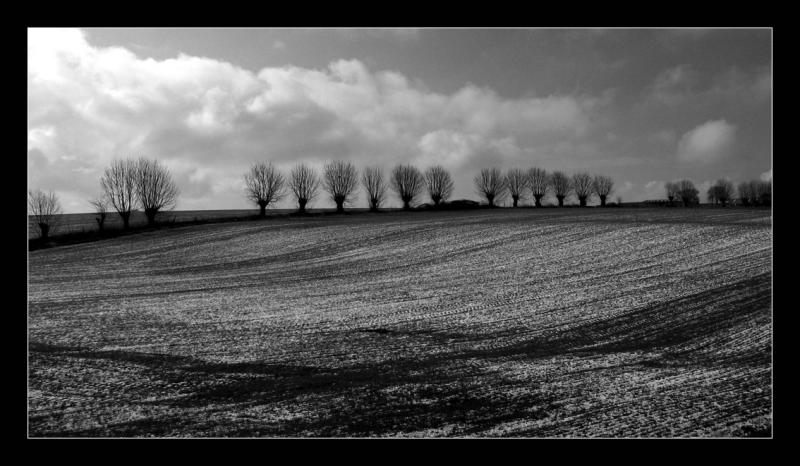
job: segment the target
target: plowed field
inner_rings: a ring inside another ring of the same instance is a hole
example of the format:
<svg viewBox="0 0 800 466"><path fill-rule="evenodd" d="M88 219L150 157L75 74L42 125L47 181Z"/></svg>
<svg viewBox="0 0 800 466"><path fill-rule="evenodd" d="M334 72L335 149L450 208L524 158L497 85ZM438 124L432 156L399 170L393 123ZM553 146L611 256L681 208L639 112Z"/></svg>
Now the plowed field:
<svg viewBox="0 0 800 466"><path fill-rule="evenodd" d="M28 326L29 352L29 436L456 436L575 437L770 436L772 408L772 212L758 209L601 209L594 208L392 213L280 219L180 227L88 243L32 251L29 255Z"/></svg>

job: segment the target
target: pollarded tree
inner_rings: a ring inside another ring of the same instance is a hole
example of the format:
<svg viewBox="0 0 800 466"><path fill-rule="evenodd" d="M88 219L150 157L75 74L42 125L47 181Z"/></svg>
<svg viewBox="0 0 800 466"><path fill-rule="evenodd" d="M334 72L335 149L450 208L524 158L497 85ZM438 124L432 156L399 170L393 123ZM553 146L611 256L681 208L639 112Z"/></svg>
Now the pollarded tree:
<svg viewBox="0 0 800 466"><path fill-rule="evenodd" d="M742 205L747 206L751 205L754 196L751 191L750 187L751 187L749 182L741 182L737 188L737 192L739 200Z"/></svg>
<svg viewBox="0 0 800 466"><path fill-rule="evenodd" d="M587 205L587 201L593 193L593 181L592 176L588 173L578 173L573 175L571 182L573 190L578 198L581 207L585 207Z"/></svg>
<svg viewBox="0 0 800 466"><path fill-rule="evenodd" d="M560 171L555 171L549 178L549 184L558 201L558 206L563 208L564 200L570 193L572 189L570 178L564 173Z"/></svg>
<svg viewBox="0 0 800 466"><path fill-rule="evenodd" d="M679 190L677 182L666 182L665 187L666 195L671 206L675 200L679 197L678 192Z"/></svg>
<svg viewBox="0 0 800 466"><path fill-rule="evenodd" d="M601 207L604 207L606 205L606 201L608 197L613 191L614 181L610 177L598 175L594 177L593 184L593 190L595 194L599 197Z"/></svg>
<svg viewBox="0 0 800 466"><path fill-rule="evenodd" d="M271 162L257 162L252 165L249 170L244 176L246 197L251 201L259 206L259 217L266 217L266 208L270 205L279 202L286 194L285 186L286 182L285 178Z"/></svg>
<svg viewBox="0 0 800 466"><path fill-rule="evenodd" d="M528 170L528 184L531 190L533 198L534 198L536 207L542 207L541 200L546 195L549 188L549 178L545 170L537 167L535 167Z"/></svg>
<svg viewBox="0 0 800 466"><path fill-rule="evenodd" d="M101 179L101 186L112 207L117 211L123 222L123 228L128 230L131 212L136 202L137 190L137 178L136 174L137 168L137 163L133 160L125 159L123 160L115 160L110 167L106 168Z"/></svg>
<svg viewBox="0 0 800 466"><path fill-rule="evenodd" d="M490 208L495 206L495 202L501 201L505 196L507 192L507 188L506 179L498 168L486 168L481 170L479 174L474 179L475 186L478 193L482 198L486 199Z"/></svg>
<svg viewBox="0 0 800 466"><path fill-rule="evenodd" d="M522 169L514 168L507 171L505 181L510 196L512 197L513 207L517 207L520 199L525 197L525 193L528 187L529 179L526 173Z"/></svg>
<svg viewBox="0 0 800 466"><path fill-rule="evenodd" d="M717 198L717 194L719 190L719 186L713 185L708 188L706 195L709 204L715 204L719 203L719 199Z"/></svg>
<svg viewBox="0 0 800 466"><path fill-rule="evenodd" d="M719 179L709 190L714 199L714 202L720 202L724 208L730 200L734 197L735 191L734 185L730 180L724 179Z"/></svg>
<svg viewBox="0 0 800 466"><path fill-rule="evenodd" d="M136 162L136 192L138 200L146 216L148 225L154 225L156 216L159 212L172 208L176 205L179 192L178 188L169 170L157 161L141 158Z"/></svg>
<svg viewBox="0 0 800 466"><path fill-rule="evenodd" d="M384 179L382 170L378 167L367 167L363 170L362 179L362 183L367 195L370 212L377 212L380 206L384 202L386 195L387 185Z"/></svg>
<svg viewBox="0 0 800 466"><path fill-rule="evenodd" d="M356 168L351 162L337 161L333 161L326 164L324 170L323 184L330 197L334 201L338 213L344 213L344 205L351 202L358 185L358 177Z"/></svg>
<svg viewBox="0 0 800 466"><path fill-rule="evenodd" d="M699 200L698 196L699 192L695 187L692 181L688 180L681 180L677 182L677 192L678 196L686 207L697 203Z"/></svg>
<svg viewBox="0 0 800 466"><path fill-rule="evenodd" d="M104 223L106 219L108 211L109 203L105 196L101 196L91 200L89 202L94 208L97 215L99 215L95 219L98 224L99 231L102 232L104 229Z"/></svg>
<svg viewBox="0 0 800 466"><path fill-rule="evenodd" d="M763 181L758 183L757 192L759 204L766 206L771 206L772 194L772 181Z"/></svg>
<svg viewBox="0 0 800 466"><path fill-rule="evenodd" d="M436 165L428 168L424 175L428 193L435 206L439 206L440 202L445 202L451 195L454 188L454 184L448 171L440 165Z"/></svg>
<svg viewBox="0 0 800 466"><path fill-rule="evenodd" d="M313 167L308 166L304 164L299 164L292 169L289 181L289 187L293 194L298 204L298 212L305 213L307 204L313 200L317 196L320 179Z"/></svg>
<svg viewBox="0 0 800 466"><path fill-rule="evenodd" d="M57 222L57 216L62 212L60 204L54 192L50 192L46 193L40 189L35 191L29 191L28 196L29 213L38 227L40 232L40 236L42 240L47 240L49 236L49 232L53 230Z"/></svg>
<svg viewBox="0 0 800 466"><path fill-rule="evenodd" d="M423 176L417 168L409 164L410 165L396 165L392 171L391 178L392 188L397 194L403 202L403 210L409 210L414 199L420 195L425 187L425 181Z"/></svg>

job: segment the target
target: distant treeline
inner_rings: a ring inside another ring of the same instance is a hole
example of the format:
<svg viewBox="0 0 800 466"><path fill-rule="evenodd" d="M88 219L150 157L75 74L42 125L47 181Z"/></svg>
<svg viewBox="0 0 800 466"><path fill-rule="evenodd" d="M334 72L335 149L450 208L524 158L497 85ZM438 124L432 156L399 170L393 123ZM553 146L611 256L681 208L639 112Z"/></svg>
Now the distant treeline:
<svg viewBox="0 0 800 466"><path fill-rule="evenodd" d="M308 164L298 164L288 174L284 174L270 162L257 162L244 175L245 197L259 208L259 217L265 217L266 209L289 197L296 203L298 213L305 213L311 202L324 192L336 206L336 212L343 213L346 207L352 207L359 187L365 191L369 211L379 211L384 204L390 191L402 202L404 211L419 207L436 209L472 207L473 201L464 200L448 203L454 189L454 182L448 170L439 164L422 171L410 164L400 164L394 167L386 178L381 167L366 167L359 172L353 163L345 161L332 161L325 164L321 173ZM102 232L109 212L114 211L121 217L124 231L129 229L131 213L138 208L144 212L148 225L155 225L157 213L173 208L180 192L168 169L155 160L141 158L116 160L105 170L100 182L102 194L88 201L95 211L98 231ZM521 199L533 199L535 207L543 207L543 200L551 195L556 199L558 207L563 207L566 199L574 197L583 208L595 197L604 208L615 186L611 177L580 172L569 176L561 171L548 172L542 168L535 167L525 170L513 167L504 173L498 168L483 168L474 178L474 189L490 209L510 197L513 207L518 207ZM752 181L740 184L737 198L732 182L721 178L707 193L710 201L724 206L730 203L745 205L771 205L771 182ZM46 240L55 223L56 216L61 213L60 203L54 193L37 190L29 192L29 212L39 229L41 239ZM685 206L699 204L698 191L689 179L665 183L667 206L679 201Z"/></svg>

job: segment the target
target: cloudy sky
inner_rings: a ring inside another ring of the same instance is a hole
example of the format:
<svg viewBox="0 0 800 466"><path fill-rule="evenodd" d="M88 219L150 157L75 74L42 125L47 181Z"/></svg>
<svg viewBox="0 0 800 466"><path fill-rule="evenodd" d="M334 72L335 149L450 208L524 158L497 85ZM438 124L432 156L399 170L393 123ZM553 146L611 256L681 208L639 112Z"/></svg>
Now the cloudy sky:
<svg viewBox="0 0 800 466"><path fill-rule="evenodd" d="M679 178L691 178L703 194L712 181L723 176L734 181L771 177L772 117L771 30L491 29L101 29L28 29L28 185L57 192L66 213L89 212L88 199L100 194L99 175L114 158L145 156L159 159L171 169L181 190L178 210L249 208L243 194L242 175L254 161L272 161L287 173L299 161L321 166L329 159L352 160L359 168L374 164L388 170L397 163L412 163L421 168L440 163L453 173L456 185L454 198L478 198L471 179L482 167L528 167L607 174L616 181L615 195L627 201L663 198L663 182ZM313 206L333 206L322 196ZM360 194L355 206L366 207L365 195Z"/></svg>

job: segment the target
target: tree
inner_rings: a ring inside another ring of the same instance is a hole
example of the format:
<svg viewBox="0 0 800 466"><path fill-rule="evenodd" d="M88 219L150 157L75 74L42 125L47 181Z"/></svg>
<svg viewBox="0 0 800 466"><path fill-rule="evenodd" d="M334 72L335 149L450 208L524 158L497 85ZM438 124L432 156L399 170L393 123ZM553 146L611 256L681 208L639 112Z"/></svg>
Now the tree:
<svg viewBox="0 0 800 466"><path fill-rule="evenodd" d="M38 227L40 232L40 239L47 240L49 236L49 232L54 229L57 222L56 216L62 213L60 204L54 192L45 193L43 190L28 191L29 213Z"/></svg>
<svg viewBox="0 0 800 466"><path fill-rule="evenodd" d="M454 184L448 171L440 165L427 168L424 175L428 193L435 206L437 206L442 202L446 201L451 195L454 188Z"/></svg>
<svg viewBox="0 0 800 466"><path fill-rule="evenodd" d="M324 170L324 177L323 181L325 188L336 205L337 213L344 213L344 204L349 203L358 186L358 175L355 167L351 162L337 161L326 163Z"/></svg>
<svg viewBox="0 0 800 466"><path fill-rule="evenodd" d="M498 168L486 168L481 170L479 174L474 179L475 186L479 195L487 200L489 207L495 207L495 201L499 201L503 199L507 192L507 188L506 179Z"/></svg>
<svg viewBox="0 0 800 466"><path fill-rule="evenodd" d="M711 202L719 202L724 208L730 200L734 197L735 189L733 184L731 181L724 179L718 179L715 184L710 187L708 195Z"/></svg>
<svg viewBox="0 0 800 466"><path fill-rule="evenodd" d="M259 216L263 218L266 216L266 208L270 205L279 202L286 195L285 186L285 178L271 162L257 162L252 165L249 170L244 176L246 195L248 199L258 205L260 210Z"/></svg>
<svg viewBox="0 0 800 466"><path fill-rule="evenodd" d="M672 205L674 201L678 198L678 192L679 190L677 182L668 182L664 184L667 197L669 201L670 205Z"/></svg>
<svg viewBox="0 0 800 466"><path fill-rule="evenodd" d="M757 192L759 204L766 206L771 206L772 190L772 181L763 181L758 183L757 188Z"/></svg>
<svg viewBox="0 0 800 466"><path fill-rule="evenodd" d="M386 196L387 186L383 176L382 170L378 167L368 167L363 170L362 179L362 183L367 193L369 207L371 212L377 212L380 206L384 201Z"/></svg>
<svg viewBox="0 0 800 466"><path fill-rule="evenodd" d="M587 201L593 193L593 181L592 176L588 173L578 173L573 175L571 182L573 190L578 198L581 207L585 207L587 205Z"/></svg>
<svg viewBox="0 0 800 466"><path fill-rule="evenodd" d="M129 226L130 215L136 201L137 189L137 163L133 160L125 159L123 160L115 160L110 167L106 168L101 179L101 186L110 204L119 214L123 222L123 228L127 230Z"/></svg>
<svg viewBox="0 0 800 466"><path fill-rule="evenodd" d="M418 196L423 190L425 186L425 181L423 176L417 168L411 165L398 165L393 168L391 176L391 182L392 188L403 201L403 209L408 211L414 198Z"/></svg>
<svg viewBox="0 0 800 466"><path fill-rule="evenodd" d="M560 171L552 172L552 174L549 179L549 184L557 199L559 207L563 207L564 199L570 194L572 187L569 179L566 174Z"/></svg>
<svg viewBox="0 0 800 466"><path fill-rule="evenodd" d="M549 188L549 180L546 170L535 167L528 170L528 183L535 201L535 207L542 207L541 200L546 194Z"/></svg>
<svg viewBox="0 0 800 466"><path fill-rule="evenodd" d="M737 192L739 200L742 205L747 206L751 205L752 201L755 196L753 195L751 191L749 182L741 182L737 188Z"/></svg>
<svg viewBox="0 0 800 466"><path fill-rule="evenodd" d="M292 169L289 181L289 186L299 206L298 212L305 213L307 204L313 200L317 196L320 180L315 170L311 167L304 164L299 164Z"/></svg>
<svg viewBox="0 0 800 466"><path fill-rule="evenodd" d="M715 185L713 185L708 188L706 195L707 195L708 202L711 204L717 204L719 203L719 199L717 197L717 192L719 191L719 187Z"/></svg>
<svg viewBox="0 0 800 466"><path fill-rule="evenodd" d="M759 181L755 180L748 181L748 188L750 195L750 204L755 206L759 205L760 201L759 196Z"/></svg>
<svg viewBox="0 0 800 466"><path fill-rule="evenodd" d="M108 199L104 196L99 197L91 200L88 202L94 207L95 211L98 215L95 219L98 224L99 231L102 232L104 228L104 223L106 219L109 205Z"/></svg>
<svg viewBox="0 0 800 466"><path fill-rule="evenodd" d="M179 191L175 182L169 170L157 161L141 158L136 162L136 178L137 198L146 216L148 225L154 225L156 216L161 211L173 208L176 204Z"/></svg>
<svg viewBox="0 0 800 466"><path fill-rule="evenodd" d="M599 197L600 201L602 207L606 206L606 201L608 197L613 191L614 181L610 177L598 175L594 177L593 184L593 190L595 194Z"/></svg>
<svg viewBox="0 0 800 466"><path fill-rule="evenodd" d="M518 207L518 201L525 196L525 191L527 190L529 181L527 174L523 170L516 168L508 170L505 179L505 183L509 193L512 197L513 207Z"/></svg>
<svg viewBox="0 0 800 466"><path fill-rule="evenodd" d="M698 196L699 192L695 187L691 180L681 180L677 182L677 192L678 196L686 207L695 204L699 202Z"/></svg>

